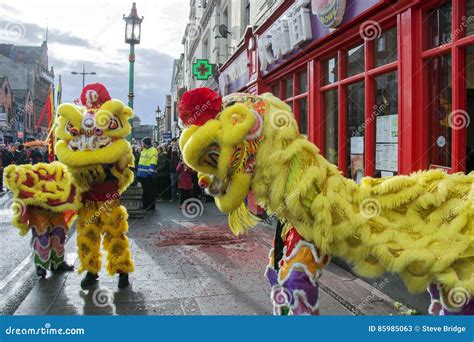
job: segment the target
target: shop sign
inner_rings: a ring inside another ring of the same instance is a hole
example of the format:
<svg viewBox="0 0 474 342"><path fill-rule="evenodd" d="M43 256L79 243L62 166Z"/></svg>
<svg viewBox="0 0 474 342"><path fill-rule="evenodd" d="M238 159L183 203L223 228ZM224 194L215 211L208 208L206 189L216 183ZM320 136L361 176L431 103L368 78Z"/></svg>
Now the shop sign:
<svg viewBox="0 0 474 342"><path fill-rule="evenodd" d="M313 37L311 21L311 12L309 8L310 0L298 0L295 5L290 8L287 12L273 24L267 32L260 37L258 41L260 66L262 71L266 71L268 67L284 57L286 55L293 52L306 42L311 41Z"/></svg>
<svg viewBox="0 0 474 342"><path fill-rule="evenodd" d="M221 73L220 82L221 92L224 94L228 94L236 91L243 87L248 83L249 79L249 74L248 59L247 52L245 51L238 57L237 57L233 63L223 71Z"/></svg>
<svg viewBox="0 0 474 342"><path fill-rule="evenodd" d="M198 59L193 65L193 74L197 80L205 81L210 79L213 74L213 71L214 65L209 62L209 60L205 59Z"/></svg>
<svg viewBox="0 0 474 342"><path fill-rule="evenodd" d="M312 13L317 16L322 25L326 28L335 28L339 26L342 22L344 17L346 6L346 0L312 0Z"/></svg>

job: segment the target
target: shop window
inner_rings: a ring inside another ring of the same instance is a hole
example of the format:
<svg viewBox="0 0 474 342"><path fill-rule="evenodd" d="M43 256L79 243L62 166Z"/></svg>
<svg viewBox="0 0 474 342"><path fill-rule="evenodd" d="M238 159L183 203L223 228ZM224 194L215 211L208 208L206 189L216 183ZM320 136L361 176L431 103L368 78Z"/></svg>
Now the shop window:
<svg viewBox="0 0 474 342"><path fill-rule="evenodd" d="M292 98L294 96L293 79L293 75L289 75L285 82L285 96L288 100L288 98Z"/></svg>
<svg viewBox="0 0 474 342"><path fill-rule="evenodd" d="M396 71L391 73L379 76L375 78L376 87L375 102L376 105L374 115L376 119L376 167L375 177L383 177L396 175L398 171L398 123L399 119L398 112L398 74Z"/></svg>
<svg viewBox="0 0 474 342"><path fill-rule="evenodd" d="M474 0L467 0L466 3L466 22L467 26L466 35L474 35Z"/></svg>
<svg viewBox="0 0 474 342"><path fill-rule="evenodd" d="M300 131L301 134L307 135L308 133L308 103L307 98L303 98L298 100L298 119Z"/></svg>
<svg viewBox="0 0 474 342"><path fill-rule="evenodd" d="M452 76L452 68L451 55L446 56L436 57L430 60L428 66L429 105L430 131L430 161L431 167L451 167L452 129L452 88L451 84Z"/></svg>
<svg viewBox="0 0 474 342"><path fill-rule="evenodd" d="M375 42L375 63L377 67L394 62L398 59L397 36L397 28L395 27L383 33Z"/></svg>
<svg viewBox="0 0 474 342"><path fill-rule="evenodd" d="M350 77L361 73L364 72L365 68L365 57L364 53L365 51L364 44L363 44L347 51L347 76Z"/></svg>
<svg viewBox="0 0 474 342"><path fill-rule="evenodd" d="M339 112L338 107L338 89L326 91L325 96L325 155L328 161L334 165L338 165L338 116Z"/></svg>
<svg viewBox="0 0 474 342"><path fill-rule="evenodd" d="M364 157L365 151L364 147L365 125L365 85L363 81L347 86L347 104L348 126L349 148L349 154L348 167L350 178L359 183L365 175L365 170Z"/></svg>
<svg viewBox="0 0 474 342"><path fill-rule="evenodd" d="M305 70L298 75L298 82L299 80L298 87L298 94L302 94L308 92L308 74L306 70Z"/></svg>
<svg viewBox="0 0 474 342"><path fill-rule="evenodd" d="M466 119L468 119L469 123L467 126L467 149L466 172L470 172L474 171L474 46L469 46L466 50L466 87L467 107L466 109L467 115Z"/></svg>
<svg viewBox="0 0 474 342"><path fill-rule="evenodd" d="M279 83L278 81L274 83L272 87L272 91L273 95L277 96L275 97L280 97L280 81Z"/></svg>
<svg viewBox="0 0 474 342"><path fill-rule="evenodd" d="M445 4L437 8L430 13L428 17L429 43L429 48L433 48L449 43L452 39L451 35L452 31L452 6L451 1L447 1Z"/></svg>
<svg viewBox="0 0 474 342"><path fill-rule="evenodd" d="M324 68L324 85L326 85L334 83L338 81L338 66L337 57L335 57L328 60L324 63L323 62Z"/></svg>
<svg viewBox="0 0 474 342"><path fill-rule="evenodd" d="M298 123L300 132L302 134L308 134L308 71L304 69L295 73L289 74L284 77L284 81L282 81L284 101L290 106Z"/></svg>

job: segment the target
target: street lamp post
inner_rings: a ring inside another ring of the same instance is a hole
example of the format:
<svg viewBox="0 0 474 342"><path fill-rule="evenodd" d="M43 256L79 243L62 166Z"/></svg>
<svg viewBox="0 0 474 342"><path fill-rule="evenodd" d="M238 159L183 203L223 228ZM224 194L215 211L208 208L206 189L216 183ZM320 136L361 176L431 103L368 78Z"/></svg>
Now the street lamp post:
<svg viewBox="0 0 474 342"><path fill-rule="evenodd" d="M134 74L135 52L135 45L140 43L141 29L141 24L144 17L139 18L136 7L136 3L134 1L130 14L126 17L124 14L123 19L126 23L125 30L125 43L130 45L129 62L129 92L128 96L129 100L129 107L133 109L134 95Z"/></svg>
<svg viewBox="0 0 474 342"><path fill-rule="evenodd" d="M97 73L95 72L85 72L85 66L83 63L83 71L81 72L72 71L71 74L74 75L82 75L82 89L84 89L85 85L85 76L88 75L97 75Z"/></svg>
<svg viewBox="0 0 474 342"><path fill-rule="evenodd" d="M161 113L162 113L160 108L158 104L156 111L155 110L156 114L157 130L157 141L158 143L162 142L160 141L161 129L160 125L161 117Z"/></svg>

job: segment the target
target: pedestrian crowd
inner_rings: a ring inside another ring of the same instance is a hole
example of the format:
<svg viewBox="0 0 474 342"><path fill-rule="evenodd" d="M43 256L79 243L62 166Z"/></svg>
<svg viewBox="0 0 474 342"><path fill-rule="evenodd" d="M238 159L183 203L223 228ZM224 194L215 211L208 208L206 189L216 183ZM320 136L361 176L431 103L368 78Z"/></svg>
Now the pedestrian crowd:
<svg viewBox="0 0 474 342"><path fill-rule="evenodd" d="M202 189L199 187L197 173L186 165L183 160L176 137L166 144L152 143L151 138L144 138L139 145L136 141L132 141L132 145L137 172L136 177L142 186L143 192L142 200L144 209L151 211L156 209L156 202L165 201L178 202L181 209L187 200L193 198L197 198L201 199L204 195Z"/></svg>
<svg viewBox="0 0 474 342"><path fill-rule="evenodd" d="M3 181L3 172L6 167L13 164L15 165L34 164L41 163L39 162L49 163L48 156L48 149L46 146L34 147L30 147L26 146L21 142L15 142L17 143L0 144L0 192L3 193L4 192Z"/></svg>

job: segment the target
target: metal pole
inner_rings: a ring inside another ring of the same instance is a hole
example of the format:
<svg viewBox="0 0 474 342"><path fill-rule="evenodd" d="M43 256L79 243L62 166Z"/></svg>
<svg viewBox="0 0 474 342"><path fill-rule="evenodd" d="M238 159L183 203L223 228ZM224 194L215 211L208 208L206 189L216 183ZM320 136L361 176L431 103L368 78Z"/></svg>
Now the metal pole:
<svg viewBox="0 0 474 342"><path fill-rule="evenodd" d="M85 74L86 76L85 70L85 66L83 63L83 70L82 74L83 78L82 85L82 89L86 88L85 87Z"/></svg>
<svg viewBox="0 0 474 342"><path fill-rule="evenodd" d="M130 44L130 49L129 60L130 64L129 77L129 96L128 94L129 100L129 107L133 109L134 101L134 71L135 55L135 51L134 44Z"/></svg>

